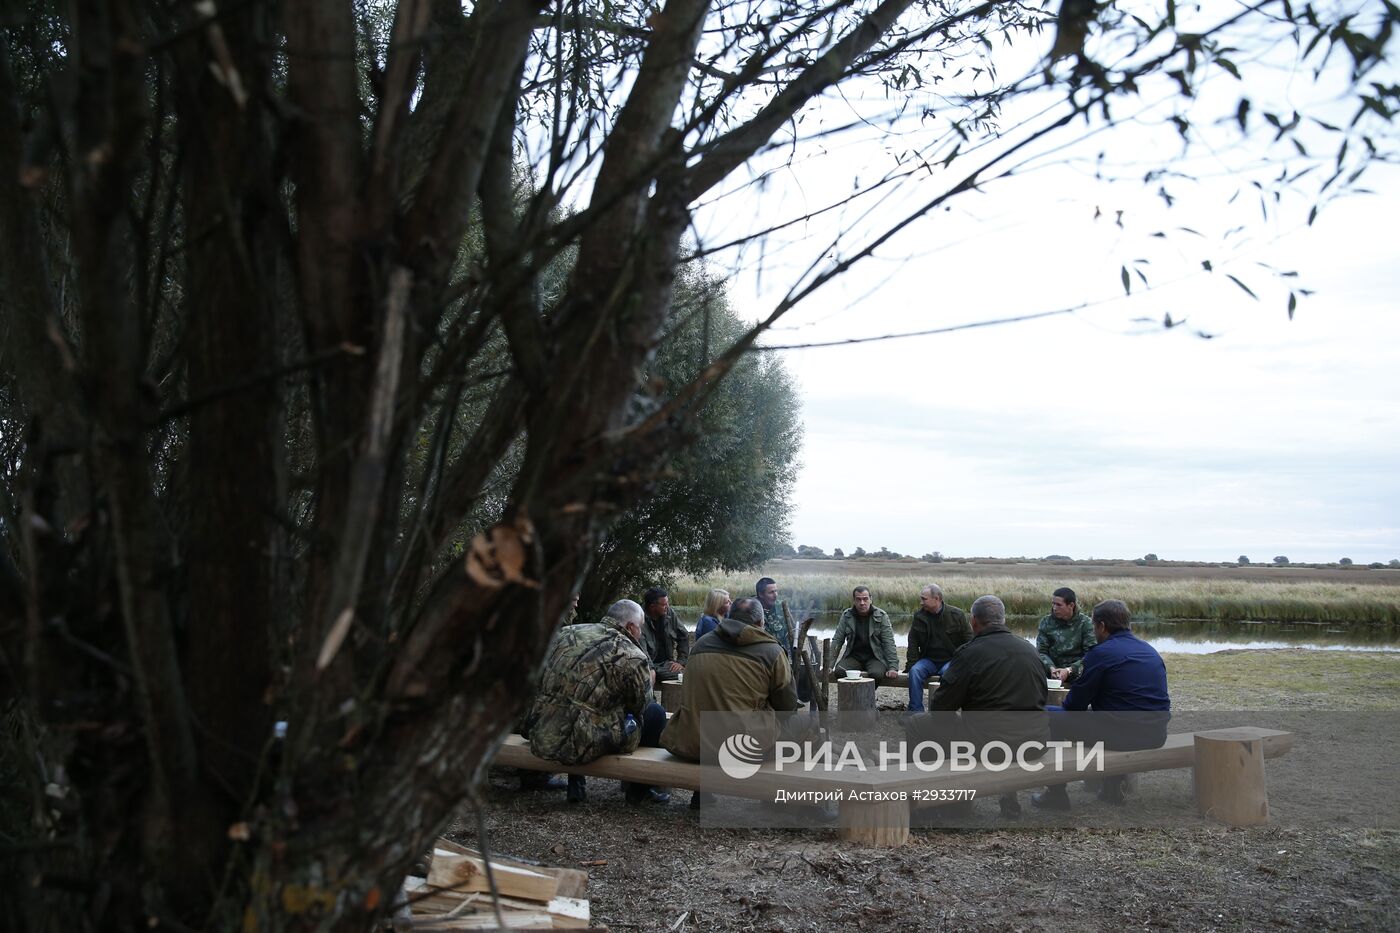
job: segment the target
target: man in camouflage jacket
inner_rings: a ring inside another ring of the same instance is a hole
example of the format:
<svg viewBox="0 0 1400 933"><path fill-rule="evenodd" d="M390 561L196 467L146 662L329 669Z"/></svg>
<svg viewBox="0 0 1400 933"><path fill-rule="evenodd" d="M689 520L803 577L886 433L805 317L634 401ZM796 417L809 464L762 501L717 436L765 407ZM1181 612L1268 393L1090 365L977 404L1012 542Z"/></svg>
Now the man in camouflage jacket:
<svg viewBox="0 0 1400 933"><path fill-rule="evenodd" d="M546 658L542 681L520 732L528 737L534 755L572 765L590 762L606 754L630 753L640 745L641 730L637 728L651 699L652 677L647 656L638 644L642 613L636 603L626 599L614 605L600 623L567 625L558 632ZM621 619L616 616L628 614L627 606L635 609L635 618ZM629 713L635 720L630 729L627 720Z"/></svg>
<svg viewBox="0 0 1400 933"><path fill-rule="evenodd" d="M1082 673L1084 656L1097 642L1090 617L1078 610L1076 594L1067 586L1055 590L1052 597L1052 612L1041 619L1038 627L1037 650L1048 677L1058 678L1067 683L1074 680Z"/></svg>
<svg viewBox="0 0 1400 933"><path fill-rule="evenodd" d="M763 627L782 648L785 654L791 656L794 641L798 633L786 601L778 598L778 584L771 578L765 577L756 582L755 595L759 601L763 611Z"/></svg>

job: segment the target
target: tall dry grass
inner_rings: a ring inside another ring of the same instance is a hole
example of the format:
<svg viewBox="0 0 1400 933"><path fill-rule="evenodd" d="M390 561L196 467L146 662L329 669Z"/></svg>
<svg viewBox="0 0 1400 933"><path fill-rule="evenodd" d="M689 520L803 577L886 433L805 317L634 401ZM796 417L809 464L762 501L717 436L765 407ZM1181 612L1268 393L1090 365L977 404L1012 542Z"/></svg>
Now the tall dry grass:
<svg viewBox="0 0 1400 933"><path fill-rule="evenodd" d="M1099 601L1112 598L1124 600L1138 619L1195 619L1227 621L1326 622L1362 624L1400 624L1400 588L1385 585L1320 582L1285 582L1182 579L1184 580L1119 578L1077 578L1069 582L1086 611ZM918 606L918 592L926 581L940 584L949 603L966 609L976 597L989 593L1001 598L1012 615L1042 615L1049 611L1050 592L1067 582L1049 577L1025 577L994 574L921 579L907 573L862 575L814 574L775 575L782 595L800 610L840 610L850 605L850 592L857 584L870 587L875 604L892 613L913 612ZM671 590L672 602L683 607L700 605L711 586L723 587L736 596L751 593L757 576L724 575L700 580L684 579Z"/></svg>

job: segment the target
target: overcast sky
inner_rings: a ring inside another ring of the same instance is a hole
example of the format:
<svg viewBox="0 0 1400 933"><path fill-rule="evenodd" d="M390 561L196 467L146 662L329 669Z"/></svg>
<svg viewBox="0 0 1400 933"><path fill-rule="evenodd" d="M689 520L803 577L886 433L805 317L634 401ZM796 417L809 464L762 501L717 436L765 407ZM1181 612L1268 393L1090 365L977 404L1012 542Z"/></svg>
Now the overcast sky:
<svg viewBox="0 0 1400 933"><path fill-rule="evenodd" d="M1263 218L1256 193L1229 201L1246 178L1228 152L1214 151L1178 167L1203 181L1172 183L1175 208L1139 182L1104 186L1085 167L1102 142L1093 140L1069 165L1055 164L959 200L952 211L932 215L785 318L768 344L806 343L923 329L1090 304L1070 315L977 330L846 347L782 351L801 391L805 438L791 516L792 544L967 556L1142 557L1212 560L1389 560L1400 555L1400 315L1395 217L1400 206L1400 171L1379 168L1367 180L1377 193L1334 202L1306 228L1307 200L1286 198ZM899 215L925 191L912 183L869 212L833 212L734 260L733 302L748 317L765 315L795 272L838 231L854 239ZM826 158L792 164L768 180L762 220L810 212L864 173L867 180L888 167L889 139L873 132L827 148ZM1153 158L1173 144L1171 138L1135 130L1119 134L1109 156L1132 175L1133 147ZM1156 288L1125 297L1118 275L1135 258ZM713 212L701 238L729 237L742 227L733 210ZM822 111L833 123L864 105L846 99ZM1315 289L1288 321L1288 289ZM1284 101L1298 96L1297 75L1283 75L1276 90ZM1260 296L1254 301L1224 275L1232 272ZM1167 330L1159 324L1166 313L1188 324ZM1259 263L1300 276L1278 277Z"/></svg>

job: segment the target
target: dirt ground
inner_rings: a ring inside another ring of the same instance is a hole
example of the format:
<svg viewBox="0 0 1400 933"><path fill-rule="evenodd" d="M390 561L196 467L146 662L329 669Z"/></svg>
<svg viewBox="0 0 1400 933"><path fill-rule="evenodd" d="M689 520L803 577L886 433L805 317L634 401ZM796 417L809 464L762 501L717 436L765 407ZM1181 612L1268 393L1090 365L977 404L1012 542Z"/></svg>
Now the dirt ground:
<svg viewBox="0 0 1400 933"><path fill-rule="evenodd" d="M842 843L833 830L706 829L686 806L690 792L677 790L670 805L627 806L616 782L592 778L587 805L567 805L560 791L520 792L514 772L493 768L486 795L488 844L497 851L569 867L587 867L594 921L615 930L677 931L806 930L1079 930L1400 929L1400 828L1400 811L1400 799L1367 788L1389 765L1370 774L1336 760L1330 747L1318 741L1311 757L1298 754L1309 745L1301 740L1293 755L1269 763L1274 822L1265 828L1231 829L1206 822L1193 815L1189 771L1144 774L1132 805L1168 818L1166 828L1113 828L1116 812L1073 784L1070 793L1083 824L1073 829L1052 827L1021 793L1025 814L1019 823L1002 821L995 801L977 801L972 829L915 828L910 843L893 851ZM1313 709L1359 709L1353 698L1368 671L1384 686L1361 705L1376 713L1329 714L1372 717L1382 735L1393 735L1400 701L1393 679L1400 662L1394 655L1359 654L1331 697L1312 695ZM1308 789L1352 790L1363 805L1338 820L1308 806ZM1175 704L1181 710L1220 709L1216 687L1181 677L1173 685ZM1266 680L1280 660L1276 652L1230 652L1228 666ZM466 812L453 835L474 843L475 817Z"/></svg>

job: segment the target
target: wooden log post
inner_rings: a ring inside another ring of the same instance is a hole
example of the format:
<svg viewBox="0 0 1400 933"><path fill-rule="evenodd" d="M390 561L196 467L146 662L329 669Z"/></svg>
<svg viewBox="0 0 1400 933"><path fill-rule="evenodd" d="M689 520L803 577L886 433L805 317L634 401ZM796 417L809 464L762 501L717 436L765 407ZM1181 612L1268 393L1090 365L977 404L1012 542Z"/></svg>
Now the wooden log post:
<svg viewBox="0 0 1400 933"><path fill-rule="evenodd" d="M683 683L679 681L664 681L659 684L661 696L661 704L668 713L675 713L680 709L683 687Z"/></svg>
<svg viewBox="0 0 1400 933"><path fill-rule="evenodd" d="M840 804L838 835L842 840L876 846L897 847L907 842L910 834L910 807L907 801L890 800L864 801L847 799Z"/></svg>
<svg viewBox="0 0 1400 933"><path fill-rule="evenodd" d="M837 681L838 705L842 729L862 731L874 729L876 721L876 683L874 679L867 677L859 678L842 678Z"/></svg>
<svg viewBox="0 0 1400 933"><path fill-rule="evenodd" d="M830 707L830 680L832 660L831 655L831 641L828 637L822 640L821 683L821 688L828 710Z"/></svg>
<svg viewBox="0 0 1400 933"><path fill-rule="evenodd" d="M1260 825L1268 822L1268 805L1265 779L1263 739L1253 731L1241 729L1223 729L1197 733L1194 739L1195 753L1194 784L1198 810L1204 816L1232 826Z"/></svg>

